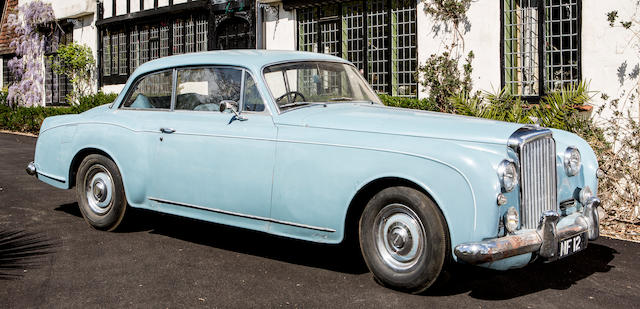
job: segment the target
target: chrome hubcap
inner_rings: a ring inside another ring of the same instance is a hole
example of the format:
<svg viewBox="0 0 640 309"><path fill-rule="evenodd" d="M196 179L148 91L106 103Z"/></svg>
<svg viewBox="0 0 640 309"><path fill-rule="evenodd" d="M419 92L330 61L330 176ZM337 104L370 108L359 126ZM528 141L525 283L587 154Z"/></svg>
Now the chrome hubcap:
<svg viewBox="0 0 640 309"><path fill-rule="evenodd" d="M376 217L374 229L375 234L377 251L386 265L396 271L407 271L417 263L423 253L423 249L426 244L424 228L419 218L415 212L406 206L399 204L392 204L384 207Z"/></svg>
<svg viewBox="0 0 640 309"><path fill-rule="evenodd" d="M111 207L112 203L114 183L110 174L103 165L94 165L88 171L85 178L85 188L87 201L91 210L95 213L99 215L107 213Z"/></svg>

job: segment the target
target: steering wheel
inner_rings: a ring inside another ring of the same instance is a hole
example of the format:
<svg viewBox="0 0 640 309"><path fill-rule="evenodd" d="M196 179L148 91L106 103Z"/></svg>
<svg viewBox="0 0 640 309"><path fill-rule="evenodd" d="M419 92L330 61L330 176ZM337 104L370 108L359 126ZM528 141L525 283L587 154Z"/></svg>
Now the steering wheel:
<svg viewBox="0 0 640 309"><path fill-rule="evenodd" d="M276 99L276 103L280 103L284 98L288 98L292 99L292 101L288 103L292 103L297 101L296 100L299 96L302 100L302 102L306 101L306 99L303 94L297 91L289 91ZM290 96L293 95L293 97Z"/></svg>

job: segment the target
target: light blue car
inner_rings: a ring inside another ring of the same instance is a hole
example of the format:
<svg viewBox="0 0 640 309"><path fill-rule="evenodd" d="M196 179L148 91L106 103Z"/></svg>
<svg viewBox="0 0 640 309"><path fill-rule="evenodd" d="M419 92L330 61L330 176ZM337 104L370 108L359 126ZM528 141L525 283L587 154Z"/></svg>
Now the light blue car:
<svg viewBox="0 0 640 309"><path fill-rule="evenodd" d="M573 254L598 237L597 159L586 141L565 131L437 113L385 107L357 69L349 62L333 56L302 52L245 50L210 52L167 57L145 63L134 72L115 102L79 114L52 117L45 119L38 138L34 161L28 165L27 172L60 189L76 188L79 207L86 221L96 229L115 230L130 207L141 208L315 242L335 244L352 239L358 239L365 261L378 281L392 288L417 293L429 288L450 260L496 269L521 268L537 258L551 261Z"/></svg>

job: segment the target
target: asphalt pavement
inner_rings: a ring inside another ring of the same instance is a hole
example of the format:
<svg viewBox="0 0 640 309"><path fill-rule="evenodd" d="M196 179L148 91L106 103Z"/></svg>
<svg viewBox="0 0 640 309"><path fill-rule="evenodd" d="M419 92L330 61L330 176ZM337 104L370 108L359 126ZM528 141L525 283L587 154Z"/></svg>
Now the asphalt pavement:
<svg viewBox="0 0 640 309"><path fill-rule="evenodd" d="M586 250L554 263L535 263L522 269L501 272L460 265L451 267L448 278L441 286L422 295L408 295L379 286L373 279L357 251L349 247L312 244L214 224L143 211L131 211L123 230L112 233L93 230L84 222L77 205L74 191L55 189L26 174L24 168L33 158L35 138L0 133L0 307L5 308L122 308L161 308L204 307L237 308L257 307L352 308L416 308L433 307L474 308L629 308L640 307L640 244L604 238L591 242Z"/></svg>

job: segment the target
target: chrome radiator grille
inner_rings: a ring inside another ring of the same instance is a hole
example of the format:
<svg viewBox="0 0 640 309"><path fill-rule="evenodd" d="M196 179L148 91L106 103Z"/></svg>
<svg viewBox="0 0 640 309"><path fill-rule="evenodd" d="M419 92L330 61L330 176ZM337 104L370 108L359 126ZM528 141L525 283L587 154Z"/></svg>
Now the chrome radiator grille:
<svg viewBox="0 0 640 309"><path fill-rule="evenodd" d="M520 146L520 168L521 190L522 194L521 201L521 216L522 228L528 229L533 228L537 228L538 223L542 213L548 210L557 210L556 167L555 142L550 133L528 141L524 141Z"/></svg>

